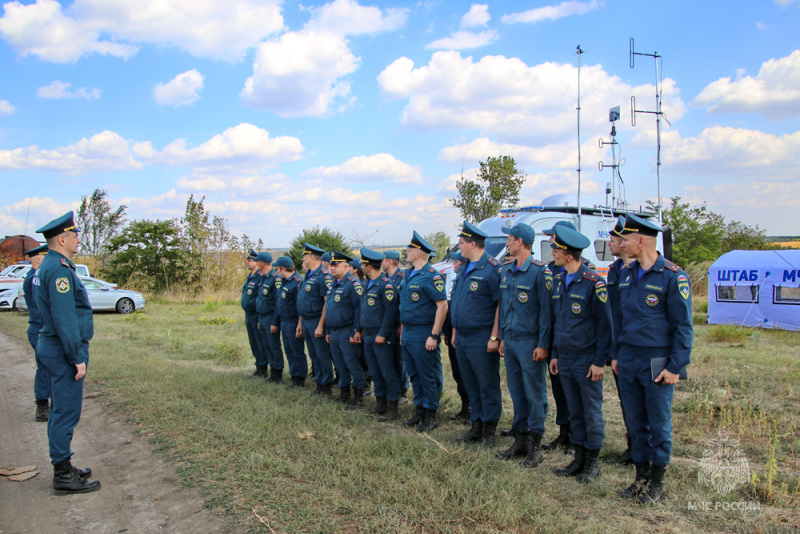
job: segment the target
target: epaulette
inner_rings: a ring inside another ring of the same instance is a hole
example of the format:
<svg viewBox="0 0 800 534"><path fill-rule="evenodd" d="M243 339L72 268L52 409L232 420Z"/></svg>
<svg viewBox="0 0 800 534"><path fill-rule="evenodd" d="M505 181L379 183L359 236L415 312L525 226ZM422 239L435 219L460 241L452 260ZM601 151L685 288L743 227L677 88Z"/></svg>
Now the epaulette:
<svg viewBox="0 0 800 534"><path fill-rule="evenodd" d="M357 281L356 277L352 274L347 276L347 280L352 282Z"/></svg>
<svg viewBox="0 0 800 534"><path fill-rule="evenodd" d="M69 267L69 263L63 258L61 258L60 261L63 266Z"/></svg>
<svg viewBox="0 0 800 534"><path fill-rule="evenodd" d="M589 270L585 271L584 270L583 277L586 279L595 282L602 280L602 277L597 273L593 271Z"/></svg>
<svg viewBox="0 0 800 534"><path fill-rule="evenodd" d="M395 274L395 275L400 277L401 278L405 278L406 274L406 271L402 269L399 269Z"/></svg>
<svg viewBox="0 0 800 534"><path fill-rule="evenodd" d="M427 269L428 272L433 273L437 273L438 271L434 268L432 266L428 266Z"/></svg>
<svg viewBox="0 0 800 534"><path fill-rule="evenodd" d="M681 268L677 265L669 260L665 260L665 268L666 268L674 272L678 272Z"/></svg>
<svg viewBox="0 0 800 534"><path fill-rule="evenodd" d="M303 280L302 279L299 275L299 274L295 272L293 276L293 278L294 280L299 282Z"/></svg>
<svg viewBox="0 0 800 534"><path fill-rule="evenodd" d="M500 264L498 260L493 257L489 257L488 260L489 263L495 266L499 265Z"/></svg>
<svg viewBox="0 0 800 534"><path fill-rule="evenodd" d="M384 273L382 273L380 277L380 280L385 282L389 282L389 277Z"/></svg>
<svg viewBox="0 0 800 534"><path fill-rule="evenodd" d="M544 266L544 265L541 261L534 259L533 258L532 263L533 265L540 266Z"/></svg>
<svg viewBox="0 0 800 534"><path fill-rule="evenodd" d="M561 271L563 272L560 272L554 276L553 277L554 279L558 279L559 278L567 272L565 271Z"/></svg>

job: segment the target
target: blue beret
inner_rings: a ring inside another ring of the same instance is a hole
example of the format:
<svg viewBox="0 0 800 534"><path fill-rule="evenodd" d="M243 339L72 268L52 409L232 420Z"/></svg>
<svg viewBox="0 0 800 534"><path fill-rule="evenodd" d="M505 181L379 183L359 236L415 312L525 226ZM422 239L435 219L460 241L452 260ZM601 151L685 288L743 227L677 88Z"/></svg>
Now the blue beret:
<svg viewBox="0 0 800 534"><path fill-rule="evenodd" d="M626 220L625 216L619 216L615 225L611 232L611 234L621 237L622 236L622 232L624 228Z"/></svg>
<svg viewBox="0 0 800 534"><path fill-rule="evenodd" d="M384 254L368 248L361 248L360 251L361 257L364 261L373 262L381 261L387 256Z"/></svg>
<svg viewBox="0 0 800 534"><path fill-rule="evenodd" d="M578 231L573 223L569 221L562 220L557 222L556 222L552 228L543 231L542 233L546 235L554 235L556 227L564 226L573 230Z"/></svg>
<svg viewBox="0 0 800 534"><path fill-rule="evenodd" d="M322 255L321 260L321 261L325 262L330 263L331 259L331 254L330 252L326 252Z"/></svg>
<svg viewBox="0 0 800 534"><path fill-rule="evenodd" d="M325 252L324 250L308 243L304 243L303 255L310 254L318 256L322 256Z"/></svg>
<svg viewBox="0 0 800 534"><path fill-rule="evenodd" d="M260 252L253 260L263 262L267 264L271 264L273 260L273 259L272 255L268 252Z"/></svg>
<svg viewBox="0 0 800 534"><path fill-rule="evenodd" d="M632 233L638 233L644 235L653 237L657 236L659 232L663 231L661 227L654 223L633 214L627 214L625 224L623 229L620 233L624 235Z"/></svg>
<svg viewBox="0 0 800 534"><path fill-rule="evenodd" d="M471 238L479 240L484 240L490 236L481 230L476 226L466 220L463 221L462 229L459 236Z"/></svg>
<svg viewBox="0 0 800 534"><path fill-rule="evenodd" d="M74 220L74 213L71 211L52 221L35 231L38 233L42 233L45 239L49 239L68 231L78 232Z"/></svg>
<svg viewBox="0 0 800 534"><path fill-rule="evenodd" d="M501 228L502 232L520 238L525 244L531 245L535 238L535 231L527 224L523 223L519 223L511 227L507 227L505 226Z"/></svg>
<svg viewBox="0 0 800 534"><path fill-rule="evenodd" d="M39 255L46 255L49 250L47 244L34 248L24 252L24 255L32 257Z"/></svg>
<svg viewBox="0 0 800 534"><path fill-rule="evenodd" d="M415 230L408 248L417 248L429 254L433 252L434 248L421 236Z"/></svg>
<svg viewBox="0 0 800 534"><path fill-rule="evenodd" d="M582 250L588 247L591 243L587 237L573 229L569 228L564 225L555 226L555 239L551 244L551 248Z"/></svg>
<svg viewBox="0 0 800 534"><path fill-rule="evenodd" d="M338 251L331 251L331 258L330 263L352 262L353 258L348 255Z"/></svg>
<svg viewBox="0 0 800 534"><path fill-rule="evenodd" d="M392 260L398 261L400 260L400 256L398 252L393 250L389 250L384 253L385 258Z"/></svg>
<svg viewBox="0 0 800 534"><path fill-rule="evenodd" d="M289 268L293 268L294 266L292 259L288 256L280 256L272 265L276 267Z"/></svg>

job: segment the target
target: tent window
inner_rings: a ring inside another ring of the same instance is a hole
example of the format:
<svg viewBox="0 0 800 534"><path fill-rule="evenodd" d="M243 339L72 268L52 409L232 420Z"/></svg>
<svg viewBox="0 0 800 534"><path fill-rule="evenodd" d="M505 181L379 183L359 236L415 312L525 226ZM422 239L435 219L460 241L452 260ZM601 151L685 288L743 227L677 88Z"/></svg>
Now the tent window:
<svg viewBox="0 0 800 534"><path fill-rule="evenodd" d="M759 299L759 285L753 285L747 286L743 285L716 285L717 297L717 302L724 302L753 303L758 303Z"/></svg>
<svg viewBox="0 0 800 534"><path fill-rule="evenodd" d="M610 253L609 242L608 240L597 239L594 244L597 258L600 261L606 261L610 262L615 260L614 256Z"/></svg>
<svg viewBox="0 0 800 534"><path fill-rule="evenodd" d="M773 302L776 304L789 304L800 305L800 287L787 287L775 286L774 291Z"/></svg>

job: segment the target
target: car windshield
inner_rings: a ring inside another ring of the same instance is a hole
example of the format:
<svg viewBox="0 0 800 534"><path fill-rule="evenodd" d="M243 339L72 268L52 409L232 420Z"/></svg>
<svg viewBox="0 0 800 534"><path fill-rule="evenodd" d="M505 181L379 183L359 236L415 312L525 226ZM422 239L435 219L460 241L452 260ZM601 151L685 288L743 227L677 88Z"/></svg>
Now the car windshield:
<svg viewBox="0 0 800 534"><path fill-rule="evenodd" d="M498 254L504 249L507 241L507 237L490 237L486 239L486 244L485 249L488 255L491 257L497 258Z"/></svg>

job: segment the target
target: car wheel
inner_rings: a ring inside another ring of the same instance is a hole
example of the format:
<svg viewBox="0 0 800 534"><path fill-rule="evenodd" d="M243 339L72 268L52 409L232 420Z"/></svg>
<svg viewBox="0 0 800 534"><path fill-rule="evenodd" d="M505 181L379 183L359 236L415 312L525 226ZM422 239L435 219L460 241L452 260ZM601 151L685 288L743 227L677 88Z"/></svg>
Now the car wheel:
<svg viewBox="0 0 800 534"><path fill-rule="evenodd" d="M135 309L135 305L134 305L133 301L127 298L124 298L117 302L116 311L121 314L128 314L132 313Z"/></svg>

